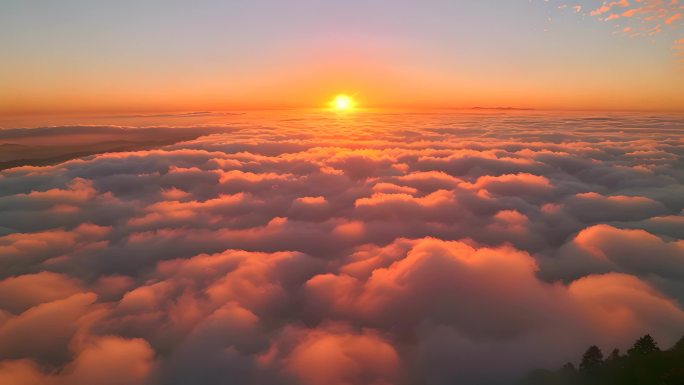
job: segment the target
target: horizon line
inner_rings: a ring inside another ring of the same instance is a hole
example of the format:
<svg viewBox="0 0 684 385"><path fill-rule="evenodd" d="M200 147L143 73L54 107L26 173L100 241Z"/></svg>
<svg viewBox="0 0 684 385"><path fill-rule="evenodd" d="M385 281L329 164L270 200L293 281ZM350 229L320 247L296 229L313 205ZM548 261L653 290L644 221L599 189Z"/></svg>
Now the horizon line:
<svg viewBox="0 0 684 385"><path fill-rule="evenodd" d="M195 117L208 116L214 114L239 115L248 112L271 111L322 111L335 112L328 107L316 106L302 107L274 106L272 107L249 107L222 109L161 109L137 110L137 109L78 111L36 111L0 112L0 117L52 116L70 116L81 115L85 117L101 117L134 118ZM425 111L433 112L446 111L491 111L514 112L595 112L624 113L667 113L684 114L684 109L622 108L556 107L526 107L504 106L477 106L408 107L402 106L370 107L356 107L353 111L345 113L364 112L377 112L392 111L416 112Z"/></svg>

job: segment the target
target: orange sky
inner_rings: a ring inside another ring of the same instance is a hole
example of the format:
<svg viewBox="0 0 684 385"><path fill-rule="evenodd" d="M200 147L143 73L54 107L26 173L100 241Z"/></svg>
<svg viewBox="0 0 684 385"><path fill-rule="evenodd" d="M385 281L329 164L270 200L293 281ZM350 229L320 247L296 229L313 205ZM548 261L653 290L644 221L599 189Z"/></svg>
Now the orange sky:
<svg viewBox="0 0 684 385"><path fill-rule="evenodd" d="M598 18L597 10L587 7L584 15L569 8L535 2L520 4L449 4L436 0L419 4L377 4L357 13L335 2L324 6L307 1L285 8L272 1L228 5L204 0L204 13L181 5L156 2L144 7L128 0L101 10L79 0L64 8L37 7L19 2L0 6L0 44L6 48L0 68L0 114L11 115L46 113L105 113L317 107L325 105L333 95L342 92L355 95L361 106L405 108L466 108L475 106L562 109L663 110L684 111L684 67L677 61L681 46L675 44L680 20L675 18L656 36L634 36L636 29ZM680 11L677 6L663 14L666 22Z"/></svg>

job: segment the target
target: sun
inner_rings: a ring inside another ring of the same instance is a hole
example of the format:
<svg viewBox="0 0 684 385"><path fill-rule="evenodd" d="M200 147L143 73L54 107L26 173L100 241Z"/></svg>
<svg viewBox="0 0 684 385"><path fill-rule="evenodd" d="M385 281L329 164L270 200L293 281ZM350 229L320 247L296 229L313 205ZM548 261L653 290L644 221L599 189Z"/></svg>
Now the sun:
<svg viewBox="0 0 684 385"><path fill-rule="evenodd" d="M340 94L335 97L331 103L331 105L335 110L340 111L348 111L352 109L357 105L353 98L345 94Z"/></svg>

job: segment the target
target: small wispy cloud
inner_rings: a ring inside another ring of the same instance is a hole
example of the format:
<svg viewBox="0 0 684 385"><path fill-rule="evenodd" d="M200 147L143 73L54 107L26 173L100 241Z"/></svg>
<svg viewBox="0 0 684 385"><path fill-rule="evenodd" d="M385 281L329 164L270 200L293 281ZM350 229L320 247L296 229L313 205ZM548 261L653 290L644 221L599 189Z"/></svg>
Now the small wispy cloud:
<svg viewBox="0 0 684 385"><path fill-rule="evenodd" d="M683 23L684 11L684 5L678 0L621 0L619 1L585 1L565 2L557 7L561 9L571 9L579 13L584 9L588 10L584 15L605 22L613 23L617 33L625 34L631 37L651 37L659 35L665 31L676 33Z"/></svg>

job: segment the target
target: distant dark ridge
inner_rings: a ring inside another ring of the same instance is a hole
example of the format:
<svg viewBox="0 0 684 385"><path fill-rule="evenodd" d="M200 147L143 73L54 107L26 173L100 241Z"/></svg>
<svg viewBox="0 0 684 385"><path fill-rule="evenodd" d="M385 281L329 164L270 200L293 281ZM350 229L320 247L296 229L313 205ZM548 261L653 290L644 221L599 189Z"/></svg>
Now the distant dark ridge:
<svg viewBox="0 0 684 385"><path fill-rule="evenodd" d="M516 111L531 111L536 109L530 108L525 108L505 107L485 107L475 106L477 107L472 107L471 110L495 110Z"/></svg>
<svg viewBox="0 0 684 385"><path fill-rule="evenodd" d="M127 146L113 147L105 149L101 148L95 151L86 151L62 154L57 156L42 158L36 158L16 159L8 161L4 161L0 162L0 171L7 169L24 166L47 166L62 163L67 161L92 155L110 152L116 152L137 151L155 148L160 146L173 144L179 141L170 141L168 142L138 143Z"/></svg>
<svg viewBox="0 0 684 385"><path fill-rule="evenodd" d="M217 132L225 132L226 128L165 128L161 127L143 128L128 128L109 126L66 126L62 127L49 127L30 129L12 129L0 130L0 170L23 166L47 166L86 156L109 152L135 151L149 149L194 139L201 136Z"/></svg>

